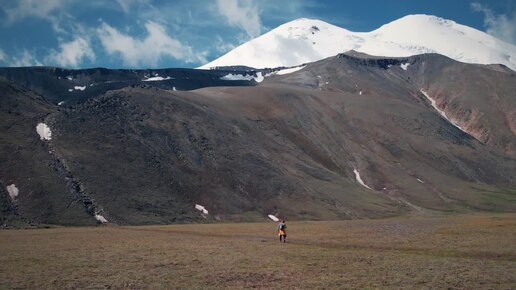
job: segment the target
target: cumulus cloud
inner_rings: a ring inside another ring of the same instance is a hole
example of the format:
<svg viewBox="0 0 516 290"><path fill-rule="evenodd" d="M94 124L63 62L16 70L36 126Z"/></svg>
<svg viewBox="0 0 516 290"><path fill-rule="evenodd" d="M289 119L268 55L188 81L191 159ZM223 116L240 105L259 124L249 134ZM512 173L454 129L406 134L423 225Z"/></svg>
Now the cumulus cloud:
<svg viewBox="0 0 516 290"><path fill-rule="evenodd" d="M484 25L486 28L486 32L504 41L514 44L516 44L516 11L513 11L512 15L499 14L495 14L492 10L485 6L479 3L472 3L471 6L474 11L480 12L484 13Z"/></svg>
<svg viewBox="0 0 516 290"><path fill-rule="evenodd" d="M95 55L90 45L89 41L81 37L79 37L69 42L59 43L59 51L53 50L51 52L47 57L46 60L48 62L57 64L58 66L69 67L77 67L86 59L93 60L95 59Z"/></svg>
<svg viewBox="0 0 516 290"><path fill-rule="evenodd" d="M239 27L244 29L248 36L252 38L260 35L262 29L262 25L260 17L260 10L255 2L248 0L217 0L217 4L218 12L227 19L228 24L235 27Z"/></svg>
<svg viewBox="0 0 516 290"><path fill-rule="evenodd" d="M130 66L147 65L154 66L158 64L159 60L165 57L169 57L187 62L205 62L204 54L194 55L190 47L171 37L167 34L164 27L152 21L148 21L145 25L148 35L142 39L137 39L131 36L124 34L104 22L97 30L99 38L104 48L108 54L113 55L119 54L122 58L125 64Z"/></svg>
<svg viewBox="0 0 516 290"><path fill-rule="evenodd" d="M12 57L11 62L10 60L9 65L14 67L35 66L40 66L43 64L42 63L38 61L35 57L33 53L32 53L27 50L23 50L23 51L20 55Z"/></svg>

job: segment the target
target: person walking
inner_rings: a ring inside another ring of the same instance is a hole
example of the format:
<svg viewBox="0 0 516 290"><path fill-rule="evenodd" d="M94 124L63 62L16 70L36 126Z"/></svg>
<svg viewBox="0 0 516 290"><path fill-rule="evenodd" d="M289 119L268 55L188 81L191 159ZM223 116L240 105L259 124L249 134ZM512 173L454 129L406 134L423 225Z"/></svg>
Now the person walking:
<svg viewBox="0 0 516 290"><path fill-rule="evenodd" d="M285 220L282 220L278 225L278 234L280 242L281 242L283 241L285 244L287 235L286 231L286 227L287 228Z"/></svg>

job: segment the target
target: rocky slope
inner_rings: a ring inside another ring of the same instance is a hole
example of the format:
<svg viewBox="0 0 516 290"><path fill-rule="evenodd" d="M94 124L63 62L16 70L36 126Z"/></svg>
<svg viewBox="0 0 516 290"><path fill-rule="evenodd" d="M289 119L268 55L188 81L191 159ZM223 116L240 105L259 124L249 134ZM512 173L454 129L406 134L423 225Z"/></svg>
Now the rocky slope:
<svg viewBox="0 0 516 290"><path fill-rule="evenodd" d="M66 182L69 177L57 171L56 167L60 162L53 157L51 143L46 140L41 140L36 130L36 126L43 121L52 124L50 115L57 112L56 106L30 91L8 82L0 77L0 91L2 95L0 99L0 149L2 153L0 157L0 205L1 211L0 218L3 223L16 224L39 223L95 225L95 220L84 209L83 205L71 192Z"/></svg>
<svg viewBox="0 0 516 290"><path fill-rule="evenodd" d="M0 180L3 190L2 219L12 221L14 215L27 222L85 224L108 222L118 224L139 224L184 222L204 220L262 220L271 214L292 219L340 219L448 212L495 211L515 211L516 190L514 148L515 73L503 67L462 64L440 55L424 55L402 58L371 57L357 52L349 52L310 64L294 72L269 74L261 83L246 81L254 86L206 87L188 91L137 84L79 100L67 107L54 105L45 94L42 98L16 84L2 80L2 161L0 165ZM51 137L37 133L36 126L41 122L49 126ZM14 184L18 190L17 198L11 199L7 187ZM258 72L234 72L232 78L249 74L257 76ZM197 210L196 205L204 206L205 212Z"/></svg>

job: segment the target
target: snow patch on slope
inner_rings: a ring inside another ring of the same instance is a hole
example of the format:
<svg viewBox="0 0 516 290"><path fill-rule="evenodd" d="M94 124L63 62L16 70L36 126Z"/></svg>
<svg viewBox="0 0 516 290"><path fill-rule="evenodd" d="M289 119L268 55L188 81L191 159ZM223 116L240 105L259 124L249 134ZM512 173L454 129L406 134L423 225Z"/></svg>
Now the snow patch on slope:
<svg viewBox="0 0 516 290"><path fill-rule="evenodd" d="M173 79L169 76L165 77L166 78L159 76L154 76L156 77L152 77L145 79L143 79L141 80L147 82L152 81L161 81Z"/></svg>
<svg viewBox="0 0 516 290"><path fill-rule="evenodd" d="M406 71L408 67L410 64L411 63L403 63L405 64L400 64L400 67L404 70Z"/></svg>
<svg viewBox="0 0 516 290"><path fill-rule="evenodd" d="M403 198L399 198L398 200L402 202L408 206L414 209L419 212L421 212L424 210L420 207L415 205Z"/></svg>
<svg viewBox="0 0 516 290"><path fill-rule="evenodd" d="M300 70L304 68L305 67L304 65L302 66L294 67L280 70L276 72L274 73L278 75L283 75L292 73Z"/></svg>
<svg viewBox="0 0 516 290"><path fill-rule="evenodd" d="M6 187L6 189L12 201L14 202L19 193L19 191L17 187L16 187L14 183Z"/></svg>
<svg viewBox="0 0 516 290"><path fill-rule="evenodd" d="M84 91L86 88L86 86L74 86L74 89L77 90Z"/></svg>
<svg viewBox="0 0 516 290"><path fill-rule="evenodd" d="M104 216L103 216L99 214L95 214L94 216L97 221L104 224L109 222L108 221Z"/></svg>
<svg viewBox="0 0 516 290"><path fill-rule="evenodd" d="M256 76L252 75L233 74L231 73L221 77L220 79L222 80L233 81L239 81L243 80L248 81L254 80L258 83L262 82L264 79L264 77L261 72L257 72Z"/></svg>
<svg viewBox="0 0 516 290"><path fill-rule="evenodd" d="M228 74L220 78L222 80L235 81L244 80L249 81L254 79L255 77L251 75L232 74L231 74Z"/></svg>
<svg viewBox="0 0 516 290"><path fill-rule="evenodd" d="M465 133L469 135L469 134L466 130L459 126L456 122L452 120L447 116L445 111L441 110L437 105L435 100L430 97L429 96L423 89L420 89L420 92L430 101L433 108L444 118L450 123Z"/></svg>
<svg viewBox="0 0 516 290"><path fill-rule="evenodd" d="M195 209L199 210L200 211L204 214L208 214L208 210L203 206L198 204L195 204Z"/></svg>
<svg viewBox="0 0 516 290"><path fill-rule="evenodd" d="M271 214L269 214L268 217L273 221L278 222L279 220L280 219L275 216Z"/></svg>
<svg viewBox="0 0 516 290"><path fill-rule="evenodd" d="M255 81L258 83L261 83L264 79L265 75L264 77L261 72L258 72L257 75L257 77L255 77Z"/></svg>
<svg viewBox="0 0 516 290"><path fill-rule="evenodd" d="M353 32L319 20L305 19L298 19L284 24L248 42L241 45L217 59L200 67L205 69L220 66L243 65L258 68L290 67L305 63L312 62L344 52L354 50L375 56L404 57L426 53L438 53L462 62L485 64L503 64L516 71L516 46L497 39L481 31L439 17L427 15L408 15L383 26L371 32Z"/></svg>
<svg viewBox="0 0 516 290"><path fill-rule="evenodd" d="M44 123L40 123L36 126L36 130L41 140L51 140L51 135L52 133L49 127Z"/></svg>
<svg viewBox="0 0 516 290"><path fill-rule="evenodd" d="M362 186L371 190L372 190L372 188L366 185L361 178L359 171L356 169L353 170L353 171L355 174L356 179Z"/></svg>

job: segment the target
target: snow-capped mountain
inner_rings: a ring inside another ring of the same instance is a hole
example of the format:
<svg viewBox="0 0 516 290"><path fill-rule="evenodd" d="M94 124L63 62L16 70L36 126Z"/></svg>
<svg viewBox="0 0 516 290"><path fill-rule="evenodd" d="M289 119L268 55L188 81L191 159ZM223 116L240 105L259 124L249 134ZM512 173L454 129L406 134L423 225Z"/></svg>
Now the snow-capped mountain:
<svg viewBox="0 0 516 290"><path fill-rule="evenodd" d="M258 68L286 66L292 66L315 61L350 50L354 50L372 55L395 57L402 57L425 53L436 53L441 54L461 62L484 64L503 64L516 71L516 46L507 43L476 29L462 25L450 20L428 15L408 15L383 26L371 32L353 32L322 21L302 18L284 24L269 32L241 45L223 56L211 62L200 67L205 69L218 66L243 65Z"/></svg>

